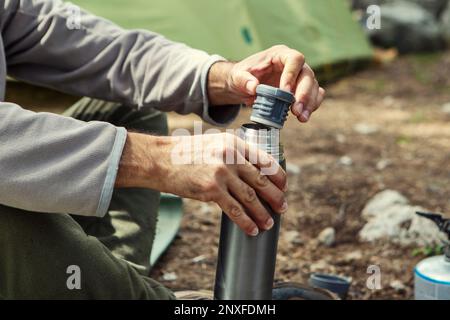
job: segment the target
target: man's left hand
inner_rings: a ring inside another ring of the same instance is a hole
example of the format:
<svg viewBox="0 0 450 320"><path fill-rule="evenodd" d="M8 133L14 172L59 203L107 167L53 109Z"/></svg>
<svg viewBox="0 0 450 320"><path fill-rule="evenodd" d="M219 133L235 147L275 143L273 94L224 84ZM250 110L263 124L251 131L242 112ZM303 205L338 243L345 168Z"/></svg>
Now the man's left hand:
<svg viewBox="0 0 450 320"><path fill-rule="evenodd" d="M209 97L213 105L220 105L236 103L243 103L247 105L252 105L256 96L256 87L260 84L265 84L281 88L282 89L291 92L295 95L296 101L292 107L292 113L297 117L300 122L307 122L310 118L311 114L319 108L323 101L325 96L325 90L319 86L314 73L310 66L305 63L305 58L303 54L284 45L278 45L249 57L237 63L223 62L219 62L213 65L210 72L209 79Z"/></svg>

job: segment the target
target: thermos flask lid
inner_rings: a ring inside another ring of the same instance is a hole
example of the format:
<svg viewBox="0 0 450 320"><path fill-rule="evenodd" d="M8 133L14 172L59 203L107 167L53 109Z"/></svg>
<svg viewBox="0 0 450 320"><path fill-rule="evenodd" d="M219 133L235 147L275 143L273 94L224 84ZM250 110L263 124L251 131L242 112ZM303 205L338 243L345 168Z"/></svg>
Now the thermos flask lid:
<svg viewBox="0 0 450 320"><path fill-rule="evenodd" d="M259 85L256 90L257 94L251 117L251 121L271 127L281 129L286 121L290 106L295 102L295 98L291 93L272 86L264 85Z"/></svg>
<svg viewBox="0 0 450 320"><path fill-rule="evenodd" d="M273 98L281 100L290 104L291 104L295 101L295 97L290 92L274 87L267 85L261 84L263 85L258 85L256 91L258 95L264 95L273 97Z"/></svg>

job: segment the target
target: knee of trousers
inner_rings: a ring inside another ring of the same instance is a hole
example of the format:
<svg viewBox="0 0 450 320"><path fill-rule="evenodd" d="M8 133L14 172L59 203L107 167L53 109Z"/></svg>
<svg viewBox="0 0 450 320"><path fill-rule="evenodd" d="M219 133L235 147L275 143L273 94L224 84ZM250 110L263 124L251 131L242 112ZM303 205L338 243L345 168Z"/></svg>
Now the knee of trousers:
<svg viewBox="0 0 450 320"><path fill-rule="evenodd" d="M52 214L32 213L6 207L0 205L0 297L8 299L132 299L148 296L156 288L150 288L144 279L126 262L113 256L110 251L95 238L86 235L82 229L69 215L61 214ZM75 278L78 271L79 279Z"/></svg>

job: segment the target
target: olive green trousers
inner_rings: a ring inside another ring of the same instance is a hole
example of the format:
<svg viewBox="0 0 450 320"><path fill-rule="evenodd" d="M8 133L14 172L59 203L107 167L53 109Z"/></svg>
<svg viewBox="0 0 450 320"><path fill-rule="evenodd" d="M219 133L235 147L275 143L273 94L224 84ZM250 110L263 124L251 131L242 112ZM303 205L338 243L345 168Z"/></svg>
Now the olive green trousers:
<svg viewBox="0 0 450 320"><path fill-rule="evenodd" d="M152 245L155 236L160 196L156 190L136 189L115 189L108 213L103 218L72 216L65 214L48 214L28 212L0 205L0 299L174 299L173 293L155 281L147 277L150 268L149 264ZM132 130L159 135L168 135L167 120L165 114L154 110L138 110L118 104L85 98L74 105L64 114L84 121L104 121Z"/></svg>

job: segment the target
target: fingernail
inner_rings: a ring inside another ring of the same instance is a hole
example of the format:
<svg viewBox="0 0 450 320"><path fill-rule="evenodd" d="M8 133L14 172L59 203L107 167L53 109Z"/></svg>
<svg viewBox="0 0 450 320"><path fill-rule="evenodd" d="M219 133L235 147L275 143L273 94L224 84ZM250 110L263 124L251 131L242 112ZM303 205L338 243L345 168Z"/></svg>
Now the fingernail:
<svg viewBox="0 0 450 320"><path fill-rule="evenodd" d="M302 104L304 103L298 103L294 105L293 111L296 116L300 116L303 110L304 105Z"/></svg>
<svg viewBox="0 0 450 320"><path fill-rule="evenodd" d="M251 95L254 95L255 93L256 82L251 80L247 82L246 87L247 92Z"/></svg>
<svg viewBox="0 0 450 320"><path fill-rule="evenodd" d="M309 120L310 116L310 112L308 110L304 110L301 115L301 117L305 122Z"/></svg>
<svg viewBox="0 0 450 320"><path fill-rule="evenodd" d="M288 208L288 205L287 201L285 201L282 206L280 210L281 213L283 213L287 212Z"/></svg>
<svg viewBox="0 0 450 320"><path fill-rule="evenodd" d="M291 85L290 84L286 84L283 88L283 90L287 91L288 92L292 92L291 89Z"/></svg>
<svg viewBox="0 0 450 320"><path fill-rule="evenodd" d="M265 226L267 231L268 230L272 229L272 228L274 225L274 220L271 218L270 218L266 221Z"/></svg>
<svg viewBox="0 0 450 320"><path fill-rule="evenodd" d="M259 230L256 226L251 233L251 237L252 236L256 237L259 233Z"/></svg>

